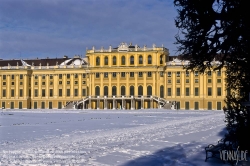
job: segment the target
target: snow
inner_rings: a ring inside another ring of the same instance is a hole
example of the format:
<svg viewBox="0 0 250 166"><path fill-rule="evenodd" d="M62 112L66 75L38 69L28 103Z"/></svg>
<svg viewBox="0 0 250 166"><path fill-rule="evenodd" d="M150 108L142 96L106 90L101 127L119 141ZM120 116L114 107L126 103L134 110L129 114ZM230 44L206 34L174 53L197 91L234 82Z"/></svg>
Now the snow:
<svg viewBox="0 0 250 166"><path fill-rule="evenodd" d="M50 165L63 164L67 165L71 164L78 165L154 165L189 166L198 165L209 166L223 165L222 161L212 158L205 162L205 154L204 147L210 144L216 144L218 140L222 138L226 132L225 127L223 111L179 111L154 109L148 110L143 110L59 110L7 110L0 112L0 165Z"/></svg>

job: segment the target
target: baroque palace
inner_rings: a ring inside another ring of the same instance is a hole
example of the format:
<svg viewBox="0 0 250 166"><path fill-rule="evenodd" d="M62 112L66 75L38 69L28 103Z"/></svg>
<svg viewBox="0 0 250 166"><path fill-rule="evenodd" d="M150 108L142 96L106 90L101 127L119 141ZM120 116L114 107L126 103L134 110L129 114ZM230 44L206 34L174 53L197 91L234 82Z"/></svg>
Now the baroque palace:
<svg viewBox="0 0 250 166"><path fill-rule="evenodd" d="M168 49L154 45L150 49L146 46L140 47L136 45L121 43L118 47L105 49L103 47L99 50L93 48L86 51L86 57L82 58L80 56L57 58L14 60L6 60L0 59L0 108L7 109L60 109L64 108L73 109L140 109L157 108L201 110L221 110L223 105L226 94L225 89L225 71L208 71L204 74L185 71L182 66L189 64L189 61L182 61L175 57L169 56ZM221 62L213 61L212 64L216 66Z"/></svg>

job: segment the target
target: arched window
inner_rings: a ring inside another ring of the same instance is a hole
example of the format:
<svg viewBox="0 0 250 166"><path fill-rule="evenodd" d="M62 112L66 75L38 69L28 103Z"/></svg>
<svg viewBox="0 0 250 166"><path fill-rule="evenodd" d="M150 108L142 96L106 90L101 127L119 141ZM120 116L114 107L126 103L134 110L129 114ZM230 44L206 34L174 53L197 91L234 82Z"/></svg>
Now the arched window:
<svg viewBox="0 0 250 166"><path fill-rule="evenodd" d="M164 98L164 86L162 84L160 87L160 98Z"/></svg>
<svg viewBox="0 0 250 166"><path fill-rule="evenodd" d="M100 58L98 57L96 57L96 66L99 66L100 64Z"/></svg>
<svg viewBox="0 0 250 166"><path fill-rule="evenodd" d="M112 89L112 96L116 96L116 86L113 86Z"/></svg>
<svg viewBox="0 0 250 166"><path fill-rule="evenodd" d="M150 54L148 57L148 64L152 64L152 56Z"/></svg>
<svg viewBox="0 0 250 166"><path fill-rule="evenodd" d="M104 96L108 96L108 86L105 86L104 89Z"/></svg>
<svg viewBox="0 0 250 166"><path fill-rule="evenodd" d="M96 96L100 96L100 88L101 87L97 86L95 88L95 94Z"/></svg>
<svg viewBox="0 0 250 166"><path fill-rule="evenodd" d="M139 64L143 64L143 58L141 54L139 57Z"/></svg>
<svg viewBox="0 0 250 166"><path fill-rule="evenodd" d="M144 87L140 86L138 88L138 96L143 96L143 88Z"/></svg>
<svg viewBox="0 0 250 166"><path fill-rule="evenodd" d="M163 55L161 55L160 58L160 64L163 64Z"/></svg>
<svg viewBox="0 0 250 166"><path fill-rule="evenodd" d="M134 86L130 86L130 95L133 96L134 96Z"/></svg>
<svg viewBox="0 0 250 166"><path fill-rule="evenodd" d="M125 65L125 56L122 56L121 61L121 65Z"/></svg>
<svg viewBox="0 0 250 166"><path fill-rule="evenodd" d="M131 56L130 59L130 65L134 65L134 56Z"/></svg>
<svg viewBox="0 0 250 166"><path fill-rule="evenodd" d="M149 86L147 88L147 96L152 96L152 88L153 87Z"/></svg>
<svg viewBox="0 0 250 166"><path fill-rule="evenodd" d="M104 65L108 65L108 58L107 55L104 59Z"/></svg>
<svg viewBox="0 0 250 166"><path fill-rule="evenodd" d="M116 57L114 55L113 60L113 65L116 65Z"/></svg>
<svg viewBox="0 0 250 166"><path fill-rule="evenodd" d="M126 91L125 86L121 86L121 95L124 96L125 96Z"/></svg>

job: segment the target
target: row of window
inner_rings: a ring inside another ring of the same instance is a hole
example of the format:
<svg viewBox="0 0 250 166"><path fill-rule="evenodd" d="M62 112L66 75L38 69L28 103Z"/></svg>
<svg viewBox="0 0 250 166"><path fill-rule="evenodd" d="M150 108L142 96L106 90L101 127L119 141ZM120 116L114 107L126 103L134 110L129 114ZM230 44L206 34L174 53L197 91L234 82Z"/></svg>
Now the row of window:
<svg viewBox="0 0 250 166"><path fill-rule="evenodd" d="M23 102L18 102L18 108L21 109L23 108ZM33 108L36 109L38 108L38 106L37 102L34 102L33 104ZM10 102L10 109L14 109L14 102ZM41 102L41 109L45 109L45 102ZM62 109L62 102L58 102L58 109ZM6 107L6 103L4 102L2 102L2 108L6 108L5 105ZM49 102L49 109L53 109L52 106L52 102Z"/></svg>
<svg viewBox="0 0 250 166"><path fill-rule="evenodd" d="M200 109L199 104L199 102L194 102L194 110L199 110ZM215 103L217 104L216 107L217 110L221 110L222 108L222 103L220 102ZM207 108L208 110L212 110L213 106L212 108L212 102L207 102ZM190 102L185 102L185 110L189 110L190 108ZM180 109L180 102L177 102L177 109Z"/></svg>
<svg viewBox="0 0 250 166"><path fill-rule="evenodd" d="M130 65L134 65L134 57L132 54L129 58L129 63ZM152 64L152 56L150 55L148 55L147 60L147 64ZM115 56L113 56L112 61L112 65L117 65L117 57ZM122 56L121 59L121 65L126 65L126 60L125 56ZM144 60L143 61L143 57L144 56L140 55L138 60L138 64L143 64ZM101 61L100 57L96 57L96 66L99 66ZM104 65L109 65L108 63L109 61L107 56L105 56L104 59ZM160 64L163 64L163 55L161 55L160 58Z"/></svg>
<svg viewBox="0 0 250 166"><path fill-rule="evenodd" d="M86 78L86 74L78 74L74 74L74 78L78 78L80 76L78 75L82 75L82 78ZM23 79L23 74L20 74L19 77L19 79ZM63 75L64 74L59 74L59 79L62 79ZM2 76L3 80L6 80L7 76L5 75ZM66 74L67 79L70 79L70 74ZM49 75L49 79L53 79L53 75ZM15 77L15 75L11 75L11 79L14 79ZM42 79L45 79L47 77L44 75L42 75ZM34 78L37 79L38 79L38 75L35 75Z"/></svg>
<svg viewBox="0 0 250 166"><path fill-rule="evenodd" d="M104 78L108 78L109 73L108 72L104 72ZM121 72L121 77L126 77L126 72ZM134 75L134 72L129 72L129 75L130 77L134 77L135 73ZM138 77L143 77L143 72L138 72ZM147 72L147 77L152 77L152 72ZM95 76L96 78L100 78L100 73L95 73ZM115 72L113 72L112 75L112 77L117 77L117 73ZM161 76L163 77L163 72L161 72L160 75Z"/></svg>
<svg viewBox="0 0 250 166"><path fill-rule="evenodd" d="M208 87L207 90L207 96L212 96L212 87ZM194 96L199 96L199 89L200 88L196 87L194 89ZM222 95L222 91L221 87L217 87L217 96L221 96ZM172 88L167 88L167 96L172 96ZM190 88L185 88L185 96L190 96ZM181 88L176 88L176 96L180 96L181 94Z"/></svg>
<svg viewBox="0 0 250 166"><path fill-rule="evenodd" d="M53 89L49 89L49 97L53 97L54 96L53 93ZM11 94L11 97L15 97L15 90L13 89L12 88L10 92L11 92L10 96ZM23 89L19 89L19 97L23 97ZM2 97L6 97L6 89L3 89L2 92ZM34 97L38 97L38 89L35 89L34 92ZM46 95L46 90L44 89L42 89L42 97L45 97ZM74 96L78 96L78 89L74 89ZM86 89L82 89L82 96L86 96ZM61 97L62 97L62 91L63 93L62 89L58 89L60 90L57 92L59 92L58 96ZM67 89L66 92L66 96L68 96L69 98L70 94L70 89ZM28 95L31 96L31 94ZM30 91L29 93L31 93Z"/></svg>
<svg viewBox="0 0 250 166"><path fill-rule="evenodd" d="M181 73L179 70L177 73L176 71L176 77L180 77ZM208 71L207 74L208 76L212 76L212 72L210 71ZM172 72L168 72L167 74L169 78L170 77L172 76ZM186 71L186 77L189 77L190 73L189 71ZM198 70L197 72L196 70L194 73L195 76L198 76L199 74ZM221 76L221 71L217 71L217 76Z"/></svg>
<svg viewBox="0 0 250 166"><path fill-rule="evenodd" d="M207 79L207 83L212 83L212 79ZM200 80L196 79L195 78L194 83L199 83L199 81ZM217 79L217 83L221 83L221 79ZM167 81L167 83L171 83L172 82L169 78ZM180 79L178 79L177 78L176 83L180 83ZM186 79L186 83L190 83L190 80L188 79Z"/></svg>

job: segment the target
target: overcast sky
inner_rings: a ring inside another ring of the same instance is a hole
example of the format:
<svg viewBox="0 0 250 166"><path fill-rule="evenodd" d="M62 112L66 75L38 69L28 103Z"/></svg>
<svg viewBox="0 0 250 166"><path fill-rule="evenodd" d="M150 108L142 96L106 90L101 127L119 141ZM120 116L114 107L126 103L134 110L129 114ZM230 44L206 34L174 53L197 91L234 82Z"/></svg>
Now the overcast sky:
<svg viewBox="0 0 250 166"><path fill-rule="evenodd" d="M74 55L85 55L86 47L90 49L93 45L99 50L103 45L106 49L110 45L115 48L122 42L137 44L142 47L144 44L151 48L153 43L157 46L163 46L170 50L170 55L176 54L175 36L178 31L174 23L174 19L177 14L173 4L173 0L0 0L0 58L5 59L16 58L16 59L56 57L63 57L63 55L67 55L71 57Z"/></svg>

